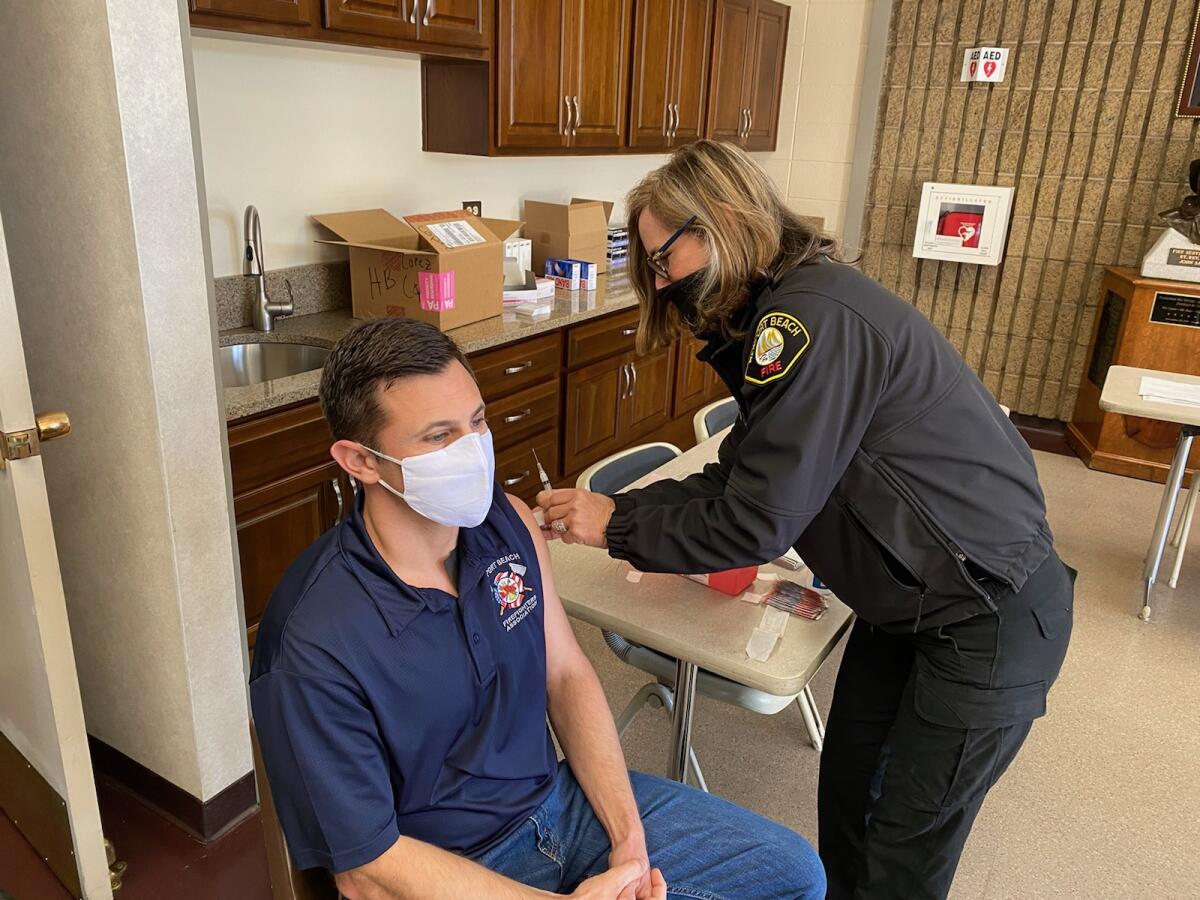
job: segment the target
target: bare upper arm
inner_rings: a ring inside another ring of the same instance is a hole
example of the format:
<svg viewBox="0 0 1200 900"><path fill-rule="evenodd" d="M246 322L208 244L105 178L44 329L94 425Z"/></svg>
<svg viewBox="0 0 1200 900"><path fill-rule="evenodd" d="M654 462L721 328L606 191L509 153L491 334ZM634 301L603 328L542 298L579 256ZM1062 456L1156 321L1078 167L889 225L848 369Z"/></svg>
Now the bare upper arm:
<svg viewBox="0 0 1200 900"><path fill-rule="evenodd" d="M507 495L510 501L529 531L537 553L545 608L545 630L547 654L547 684L568 674L580 665L590 667L590 663L582 653L556 590L548 544L528 505L518 497Z"/></svg>

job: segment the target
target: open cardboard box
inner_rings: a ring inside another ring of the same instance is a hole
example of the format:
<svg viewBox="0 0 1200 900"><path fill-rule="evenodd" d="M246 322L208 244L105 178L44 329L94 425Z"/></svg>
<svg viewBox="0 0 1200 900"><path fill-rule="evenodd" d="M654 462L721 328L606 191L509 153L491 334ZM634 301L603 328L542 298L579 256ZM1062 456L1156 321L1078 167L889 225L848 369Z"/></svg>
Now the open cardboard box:
<svg viewBox="0 0 1200 900"><path fill-rule="evenodd" d="M349 247L353 314L357 318L405 316L424 321L444 331L502 314L504 241L520 229L522 222L480 218L461 210L414 215L401 220L381 208L310 216L319 225L335 236L318 242Z"/></svg>
<svg viewBox="0 0 1200 900"><path fill-rule="evenodd" d="M532 259L534 272L542 272L547 258L575 259L596 263L598 274L607 271L607 245L608 223L613 207L611 202L573 198L569 204L525 200L524 207L526 235L532 242Z"/></svg>

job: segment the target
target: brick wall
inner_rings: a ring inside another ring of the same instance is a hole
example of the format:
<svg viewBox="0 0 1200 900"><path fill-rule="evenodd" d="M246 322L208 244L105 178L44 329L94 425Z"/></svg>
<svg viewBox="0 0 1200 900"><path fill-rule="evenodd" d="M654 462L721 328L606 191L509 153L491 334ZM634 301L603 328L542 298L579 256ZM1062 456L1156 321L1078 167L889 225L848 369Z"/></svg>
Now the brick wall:
<svg viewBox="0 0 1200 900"><path fill-rule="evenodd" d="M1183 197L1187 163L1200 155L1196 120L1173 117L1197 0L1025 0L895 0L864 226L864 270L921 309L948 336L998 399L1020 413L1070 419L1096 312L1103 264L1136 265L1158 234L1155 215ZM922 185L925 180L1014 186L1013 222L1002 265L987 267L914 259L911 254ZM962 85L958 80L965 48L998 45L1012 50L1005 83Z"/></svg>

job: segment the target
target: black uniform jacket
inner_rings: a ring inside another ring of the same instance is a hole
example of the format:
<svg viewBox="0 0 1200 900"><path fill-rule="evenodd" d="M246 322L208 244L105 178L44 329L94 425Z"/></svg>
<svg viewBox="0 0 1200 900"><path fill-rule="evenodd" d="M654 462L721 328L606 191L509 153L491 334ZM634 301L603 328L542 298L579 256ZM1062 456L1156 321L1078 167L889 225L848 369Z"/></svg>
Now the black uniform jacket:
<svg viewBox="0 0 1200 900"><path fill-rule="evenodd" d="M894 631L920 631L995 609L993 598L1004 585L1018 591L1051 550L1052 540L1032 455L1018 432L956 350L919 311L850 266L824 261L799 266L757 292L734 322L743 337L711 340L698 357L715 368L739 403L740 416L720 448L719 461L682 481L666 481L620 495L606 533L611 555L650 572L708 572L771 561L793 546L814 572L866 621Z"/></svg>

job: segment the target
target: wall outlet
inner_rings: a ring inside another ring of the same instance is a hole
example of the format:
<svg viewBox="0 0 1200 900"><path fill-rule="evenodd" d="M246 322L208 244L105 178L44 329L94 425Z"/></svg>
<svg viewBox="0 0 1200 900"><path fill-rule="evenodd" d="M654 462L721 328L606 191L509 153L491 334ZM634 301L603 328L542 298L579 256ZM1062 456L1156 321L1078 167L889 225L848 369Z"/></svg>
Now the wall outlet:
<svg viewBox="0 0 1200 900"><path fill-rule="evenodd" d="M462 201L462 207L463 209L470 212L477 217L482 217L482 201L474 200L472 201Z"/></svg>

